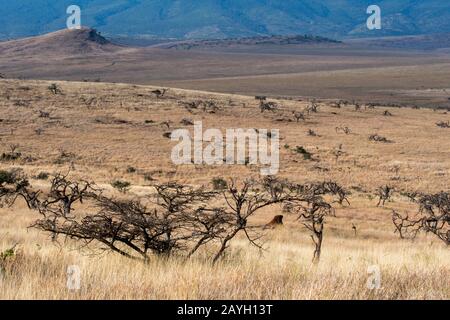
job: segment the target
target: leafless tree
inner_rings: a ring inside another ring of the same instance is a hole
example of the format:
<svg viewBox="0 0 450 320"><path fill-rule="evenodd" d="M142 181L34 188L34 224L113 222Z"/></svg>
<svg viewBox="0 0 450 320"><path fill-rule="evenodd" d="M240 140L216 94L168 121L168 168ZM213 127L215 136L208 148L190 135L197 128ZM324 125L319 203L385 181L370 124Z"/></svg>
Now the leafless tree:
<svg viewBox="0 0 450 320"><path fill-rule="evenodd" d="M241 186L237 185L236 181L232 180L228 183L227 188L221 192L227 207L222 212L228 217L234 217L228 224L225 234L221 235L220 247L213 259L214 264L222 257L230 242L238 233L243 232L250 243L260 249L262 249L261 244L257 241L262 237L257 231L257 226L249 226L248 219L261 209L285 201L291 197L289 190L291 189L290 184L286 181L277 179L273 177L267 177L261 180L247 180L243 182Z"/></svg>
<svg viewBox="0 0 450 320"><path fill-rule="evenodd" d="M346 202L349 206L351 204L350 203L348 199L349 193L348 191L347 191L340 185L335 182L331 181L326 181L317 185L317 189L323 194L328 194L332 195L337 196L337 202L341 205L342 205Z"/></svg>
<svg viewBox="0 0 450 320"><path fill-rule="evenodd" d="M71 181L67 179L67 175L58 174L52 179L47 198L41 203L41 209L46 211L57 212L64 217L70 215L73 207L74 203L78 202L83 203L83 199L93 196L98 190L93 183L86 181Z"/></svg>
<svg viewBox="0 0 450 320"><path fill-rule="evenodd" d="M152 91L151 93L155 95L158 99L164 97L165 93L169 90L165 88L163 89L157 89Z"/></svg>
<svg viewBox="0 0 450 320"><path fill-rule="evenodd" d="M432 233L445 243L447 246L450 245L450 193L445 192L441 192L437 194L423 194L412 200L419 205L419 209L416 214L403 216L397 212L393 211L392 219L397 231L401 238L414 238L421 232Z"/></svg>
<svg viewBox="0 0 450 320"><path fill-rule="evenodd" d="M318 105L314 100L310 105L306 107L305 112L309 115L311 113L317 113L318 111Z"/></svg>
<svg viewBox="0 0 450 320"><path fill-rule="evenodd" d="M194 124L192 120L190 119L184 118L180 121L180 125L181 124L185 126L193 125Z"/></svg>
<svg viewBox="0 0 450 320"><path fill-rule="evenodd" d="M303 112L293 111L292 111L294 119L295 119L297 123L301 120L304 121L306 120L304 115Z"/></svg>
<svg viewBox="0 0 450 320"><path fill-rule="evenodd" d="M349 127L345 126L340 126L335 128L336 132L337 133L342 132L346 134L347 135L351 133L351 129Z"/></svg>
<svg viewBox="0 0 450 320"><path fill-rule="evenodd" d="M148 199L147 203L142 200L124 200L107 197L96 190L89 195L89 199L92 203L94 210L80 215L68 215L60 208L65 206L66 201L64 197L58 197L58 204L51 201L55 196L41 202L40 207L41 218L34 223L33 227L49 232L56 236L63 236L84 242L87 245L93 242L100 242L108 249L130 258L148 261L151 253L159 255L163 254L168 255L175 250L185 250L192 241L196 243L189 255L193 254L200 246L215 238L220 229L215 227L223 221L218 212L207 208L205 202L214 196L215 192L205 191L201 188L196 189L174 183L169 183L155 186L156 194ZM49 206L56 205L56 210Z"/></svg>
<svg viewBox="0 0 450 320"><path fill-rule="evenodd" d="M170 120L165 121L161 122L162 127L163 126L166 126L167 130L168 128L169 130L172 123L172 121Z"/></svg>
<svg viewBox="0 0 450 320"><path fill-rule="evenodd" d="M42 118L49 118L50 116L50 112L46 112L41 110L39 110L39 117Z"/></svg>
<svg viewBox="0 0 450 320"><path fill-rule="evenodd" d="M377 190L377 195L379 198L379 202L378 200L377 206L380 206L380 203L383 207L384 206L386 201L389 201L392 195L394 190L395 189L390 186L387 185L380 187Z"/></svg>
<svg viewBox="0 0 450 320"><path fill-rule="evenodd" d="M52 93L56 95L57 94L61 94L62 92L62 91L57 84L53 83L52 84L48 86L48 88Z"/></svg>
<svg viewBox="0 0 450 320"><path fill-rule="evenodd" d="M302 185L297 187L297 195L285 201L284 211L296 214L298 218L311 233L311 237L315 246L313 257L313 263L319 263L321 252L322 247L324 226L327 217L336 215L333 208L325 199L325 195L335 194L331 190L335 188L335 187L330 188L328 184L335 184L333 183L325 183L321 184ZM340 186L338 189L342 189Z"/></svg>
<svg viewBox="0 0 450 320"><path fill-rule="evenodd" d="M445 121L441 121L435 124L438 125L436 126L443 128L450 128L450 123L449 121L443 122Z"/></svg>
<svg viewBox="0 0 450 320"><path fill-rule="evenodd" d="M27 178L18 170L12 170L8 171L0 170L0 207L4 205L12 206L18 198L23 198L30 209L36 208L38 202L37 198L40 192L34 192L30 190L30 185Z"/></svg>
<svg viewBox="0 0 450 320"><path fill-rule="evenodd" d="M378 142L386 143L390 143L393 142L385 137L381 136L377 134L373 134L369 136L369 140L371 141Z"/></svg>
<svg viewBox="0 0 450 320"><path fill-rule="evenodd" d="M275 112L275 111L278 107L278 104L274 102L268 101L270 102L265 102L261 101L260 106L259 105L262 114L264 111L268 111Z"/></svg>

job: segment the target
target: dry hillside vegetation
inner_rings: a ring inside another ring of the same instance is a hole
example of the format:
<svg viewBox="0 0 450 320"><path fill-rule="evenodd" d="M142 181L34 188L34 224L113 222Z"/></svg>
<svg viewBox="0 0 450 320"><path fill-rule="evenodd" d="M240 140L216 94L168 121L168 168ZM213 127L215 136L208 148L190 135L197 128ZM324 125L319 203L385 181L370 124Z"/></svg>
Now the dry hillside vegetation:
<svg viewBox="0 0 450 320"><path fill-rule="evenodd" d="M441 109L398 108L373 104L361 105L348 101L263 99L254 97L123 84L0 80L0 165L6 193L41 190L40 199L49 199L56 177L92 182L93 190L81 204L75 198L72 209L64 218L95 212L95 206L101 204L102 213L116 212L118 201L135 204L133 211L138 214L148 198L158 194L158 187L175 180L181 186L233 194L230 182L235 179L238 191L245 187L246 178L261 181L257 165L231 165L215 166L191 165L175 166L169 157L174 143L168 137L175 128L191 128L194 121L202 120L204 128L251 128L280 130L280 173L276 178L296 185L309 186L329 181L325 192L302 208L290 193L294 188L284 186L282 205L273 200L274 190L263 183L256 188L266 205L243 221L237 234L222 253L223 235L202 246L188 259L177 251L165 256L150 252L143 262L108 250L98 240L87 243L64 237L55 237L49 230L49 221L39 224L43 212L52 218L51 204L41 205L39 210L30 210L22 197L0 209L0 266L2 270L0 298L64 299L217 299L356 299L448 299L450 295L450 254L448 248L448 228L434 233L429 224L412 240L400 224L407 225L406 213L411 217L420 210L427 215L430 204L441 203L439 209L447 212L450 169L449 111ZM307 216L312 213L313 203L321 208L323 234L320 261L314 258L319 234ZM82 272L80 290L72 291L66 288L67 267L78 264ZM381 289L372 290L367 287L368 266L378 265L381 271ZM276 215L284 215L283 224L275 227L265 227ZM30 183L14 185L6 172L25 179ZM221 203L221 197L201 198L217 208ZM336 185L345 190L345 199L332 197L339 194ZM246 236L245 229L257 230L257 238ZM311 195L303 190L294 194ZM25 197L33 208L33 199ZM178 249L184 253L183 241ZM154 251L166 250L158 246Z"/></svg>

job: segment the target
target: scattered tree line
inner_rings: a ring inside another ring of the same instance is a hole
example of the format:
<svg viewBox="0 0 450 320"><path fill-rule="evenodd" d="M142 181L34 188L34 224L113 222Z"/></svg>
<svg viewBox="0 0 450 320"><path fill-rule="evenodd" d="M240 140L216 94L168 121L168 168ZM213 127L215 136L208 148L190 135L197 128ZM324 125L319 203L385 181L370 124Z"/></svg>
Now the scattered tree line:
<svg viewBox="0 0 450 320"><path fill-rule="evenodd" d="M33 190L25 176L10 172L0 171L0 202L12 206L18 198L24 199L30 209L36 210L41 216L31 226L49 233L55 242L61 237L77 240L86 245L93 243L100 243L101 247L129 258L147 261L153 256L179 255L189 258L207 244L214 243L216 249L210 258L214 264L224 256L231 243L238 235L242 235L252 245L263 250L260 240L263 235L264 226L251 224L248 220L262 209L277 204L286 211L297 215L299 220L311 231L315 246L314 263L319 261L322 244L324 224L327 217L334 215L333 203L348 203L346 190L334 182L299 184L283 179L268 177L243 181L215 179L213 188L188 186L173 182L152 185L155 191L146 197L138 199L127 199L108 196L92 182L84 181L70 181L67 176L59 174L52 178L49 190L45 192ZM90 205L76 206L85 202Z"/></svg>
<svg viewBox="0 0 450 320"><path fill-rule="evenodd" d="M266 225L253 225L249 220L263 209L276 205L285 212L295 215L310 233L314 246L313 262L319 262L321 254L326 219L335 215L335 204L349 204L348 193L343 187L332 181L317 183L298 184L285 179L270 177L240 181L214 178L213 188L188 186L174 182L154 184L154 193L138 199L109 197L91 181L72 181L66 176L58 174L51 179L50 188L45 192L33 189L26 176L19 171L0 171L0 205L12 206L18 199L23 199L30 209L37 211L41 216L31 226L50 234L53 241L57 241L61 237L78 241L87 246L96 242L102 250L112 251L128 258L147 262L154 256L170 256L175 255L190 258L206 245L215 244L205 251L214 264L224 257L231 242L240 234L252 245L263 251L261 240ZM394 210L392 220L401 238L414 238L421 231L434 234L448 245L450 236L450 194L442 192L434 195L420 194L410 194L410 199L419 205L418 214L403 216ZM391 196L393 190L388 187L378 189L379 205Z"/></svg>

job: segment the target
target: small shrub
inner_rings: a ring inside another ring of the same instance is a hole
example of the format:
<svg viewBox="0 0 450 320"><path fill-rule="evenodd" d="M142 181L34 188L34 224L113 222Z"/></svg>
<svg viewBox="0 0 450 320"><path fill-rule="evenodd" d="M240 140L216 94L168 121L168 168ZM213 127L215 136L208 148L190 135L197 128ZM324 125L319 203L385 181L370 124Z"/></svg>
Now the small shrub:
<svg viewBox="0 0 450 320"><path fill-rule="evenodd" d="M373 134L369 136L369 140L372 141L386 143L388 143L393 142L389 140L385 137L381 136L377 134Z"/></svg>
<svg viewBox="0 0 450 320"><path fill-rule="evenodd" d="M143 175L145 181L154 181L154 179L150 173L145 173L144 176Z"/></svg>
<svg viewBox="0 0 450 320"><path fill-rule="evenodd" d="M295 151L297 153L302 155L305 161L306 160L311 160L312 158L312 154L305 149L301 146L296 146Z"/></svg>
<svg viewBox="0 0 450 320"><path fill-rule="evenodd" d="M130 173L134 173L138 170L137 169L131 166L129 166L128 168L127 166L126 172L132 174Z"/></svg>
<svg viewBox="0 0 450 320"><path fill-rule="evenodd" d="M220 177L216 177L212 179L212 183L214 190L224 190L226 189L228 185L226 181L222 178Z"/></svg>
<svg viewBox="0 0 450 320"><path fill-rule="evenodd" d="M12 171L8 171L0 170L0 185L5 184L12 184L16 182L16 174Z"/></svg>
<svg viewBox="0 0 450 320"><path fill-rule="evenodd" d="M441 122L436 123L437 126L443 128L450 128L450 123L449 121L445 122L441 121Z"/></svg>
<svg viewBox="0 0 450 320"><path fill-rule="evenodd" d="M52 93L56 95L57 94L58 94L62 93L61 89L56 85L58 84L52 83L48 88Z"/></svg>
<svg viewBox="0 0 450 320"><path fill-rule="evenodd" d="M47 180L49 177L49 173L45 172L40 172L36 177L36 179L41 180Z"/></svg>
<svg viewBox="0 0 450 320"><path fill-rule="evenodd" d="M193 125L194 124L192 120L185 118L181 120L180 123L185 126Z"/></svg>
<svg viewBox="0 0 450 320"><path fill-rule="evenodd" d="M112 187L123 193L125 193L130 190L129 189L131 185L128 181L116 180L117 181L113 181L111 184Z"/></svg>

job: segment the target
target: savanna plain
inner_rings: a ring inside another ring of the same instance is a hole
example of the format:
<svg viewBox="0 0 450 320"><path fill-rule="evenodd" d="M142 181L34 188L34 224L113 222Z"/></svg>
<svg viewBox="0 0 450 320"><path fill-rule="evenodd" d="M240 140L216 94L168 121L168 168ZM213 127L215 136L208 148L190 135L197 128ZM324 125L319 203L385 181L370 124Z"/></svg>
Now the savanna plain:
<svg viewBox="0 0 450 320"><path fill-rule="evenodd" d="M22 199L0 209L1 299L450 299L450 253L447 245L433 234L421 233L413 239L401 239L392 221L393 210L403 215L417 213L417 204L411 202L407 195L416 192L431 194L449 191L450 165L449 110L440 109L360 103L327 99L268 97L274 110L262 110L260 101L251 96L169 88L164 94L161 87L115 83L0 79L0 170L18 172L27 176L32 189L47 192L54 175L62 174L73 180L91 181L108 196L123 199L143 199L155 193L154 185L172 181L191 186L212 188L213 181L235 179L240 183L246 179L260 177L259 165L173 165L170 155L175 143L166 133L179 128L191 130L193 121L202 121L204 128L251 128L280 130L280 170L277 176L299 183L334 181L347 190L348 203L332 203L336 213L325 220L320 261L312 262L314 247L310 232L295 214L286 213L276 204L264 208L250 217L248 223L260 228L262 248L255 246L241 233L229 243L229 247L215 264L210 261L220 244L214 241L203 246L190 257L174 253L169 256L151 255L147 261L136 260L109 250L99 242L93 241L86 245L69 237L52 238L51 234L30 226L41 217L39 213L29 209ZM80 289L68 289L68 267L76 265L80 271ZM261 228L279 214L284 215L283 225L271 228ZM376 288L370 286L374 265L380 272L380 285ZM396 191L379 204L379 192L387 186ZM83 213L90 204L77 202L72 213L76 216Z"/></svg>

